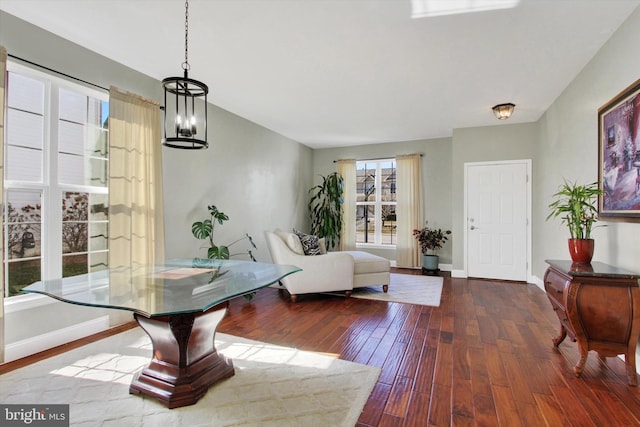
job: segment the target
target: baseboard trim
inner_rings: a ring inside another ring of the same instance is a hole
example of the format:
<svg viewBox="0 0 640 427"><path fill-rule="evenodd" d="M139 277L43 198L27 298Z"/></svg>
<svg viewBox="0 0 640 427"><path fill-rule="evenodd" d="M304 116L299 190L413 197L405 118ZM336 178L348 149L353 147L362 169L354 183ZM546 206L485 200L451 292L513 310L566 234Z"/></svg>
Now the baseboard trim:
<svg viewBox="0 0 640 427"><path fill-rule="evenodd" d="M465 270L451 270L451 277L454 278L467 278L467 275Z"/></svg>
<svg viewBox="0 0 640 427"><path fill-rule="evenodd" d="M535 275L532 275L530 278L529 283L531 283L535 285L539 288L544 292L545 292L543 280L539 278Z"/></svg>
<svg viewBox="0 0 640 427"><path fill-rule="evenodd" d="M106 330L110 328L109 321L109 316L105 315L95 319L77 324L71 326L6 345L5 348L5 363L20 359L51 348Z"/></svg>

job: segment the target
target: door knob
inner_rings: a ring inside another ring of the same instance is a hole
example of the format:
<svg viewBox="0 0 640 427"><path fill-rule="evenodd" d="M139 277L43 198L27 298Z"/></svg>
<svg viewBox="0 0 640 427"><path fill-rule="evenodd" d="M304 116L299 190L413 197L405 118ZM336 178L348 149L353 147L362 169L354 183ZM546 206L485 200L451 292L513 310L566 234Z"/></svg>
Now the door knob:
<svg viewBox="0 0 640 427"><path fill-rule="evenodd" d="M476 228L476 227L472 225L470 228L470 230L475 230Z"/></svg>

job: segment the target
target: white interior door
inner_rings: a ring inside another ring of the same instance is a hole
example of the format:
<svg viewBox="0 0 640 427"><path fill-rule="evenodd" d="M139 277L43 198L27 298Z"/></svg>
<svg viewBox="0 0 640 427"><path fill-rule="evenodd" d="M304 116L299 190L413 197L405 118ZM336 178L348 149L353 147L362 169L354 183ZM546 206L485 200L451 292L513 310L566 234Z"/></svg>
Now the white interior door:
<svg viewBox="0 0 640 427"><path fill-rule="evenodd" d="M466 235L467 239L467 276L472 277L519 281L527 281L528 241L528 169L529 165L528 161L488 164L467 164L465 178L467 193Z"/></svg>

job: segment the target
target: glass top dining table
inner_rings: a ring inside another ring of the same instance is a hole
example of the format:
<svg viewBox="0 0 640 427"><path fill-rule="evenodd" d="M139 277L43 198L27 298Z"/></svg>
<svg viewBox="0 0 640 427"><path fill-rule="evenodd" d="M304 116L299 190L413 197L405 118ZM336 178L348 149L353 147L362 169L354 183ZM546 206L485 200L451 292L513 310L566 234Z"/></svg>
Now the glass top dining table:
<svg viewBox="0 0 640 427"><path fill-rule="evenodd" d="M296 266L233 260L210 260L176 259L157 265L128 268L116 268L65 278L40 281L23 288L23 292L43 294L68 303L89 306L128 310L147 317L203 312L216 305L242 295L248 294L277 282L284 277L301 270Z"/></svg>
<svg viewBox="0 0 640 427"><path fill-rule="evenodd" d="M300 271L296 266L232 260L182 260L170 260L162 264L129 268L115 268L67 278L40 281L23 288L23 292L43 294L68 303L132 311L134 319L150 338L153 345L153 354L149 365L133 378L128 392L154 397L170 409L195 404L207 391L210 386L233 375L235 371L231 360L218 352L215 346L215 331L228 310L230 299L249 294L274 283L288 275Z"/></svg>

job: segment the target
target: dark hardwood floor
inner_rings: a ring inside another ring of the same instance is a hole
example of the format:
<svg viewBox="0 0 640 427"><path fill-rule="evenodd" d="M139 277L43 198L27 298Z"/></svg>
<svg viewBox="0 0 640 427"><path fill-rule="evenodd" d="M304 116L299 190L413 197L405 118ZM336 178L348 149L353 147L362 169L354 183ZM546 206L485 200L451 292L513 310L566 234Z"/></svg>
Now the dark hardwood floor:
<svg viewBox="0 0 640 427"><path fill-rule="evenodd" d="M450 425L507 426L640 426L640 389L627 385L624 362L616 357L603 362L592 351L581 379L574 376L573 367L579 358L576 344L567 339L558 350L553 348L552 337L557 335L559 323L544 292L532 284L445 278L440 308L316 295L300 296L297 303L291 303L286 292L268 289L259 292L253 303L248 304L240 299L233 301L228 315L220 326L219 331L252 339L313 351L336 354L339 358L382 368L381 375L359 420L358 426L446 426ZM395 272L420 274L416 271L394 269Z"/></svg>
<svg viewBox="0 0 640 427"><path fill-rule="evenodd" d="M228 314L219 327L220 332L292 347L336 355L343 359L380 367L381 374L358 422L358 426L440 426L457 425L502 426L640 426L640 389L627 385L624 362L617 358L599 359L594 352L589 355L582 378L574 377L573 368L579 357L576 344L567 339L555 350L550 339L558 333L558 321L543 291L535 285L445 277L441 306L432 307L320 295L300 296L297 303L291 303L286 292L269 288L259 291L252 303L239 298L231 302ZM0 366L0 374L48 356L50 351L27 359ZM54 351L64 351L90 341L86 339ZM420 273L410 270L394 269L395 273Z"/></svg>

